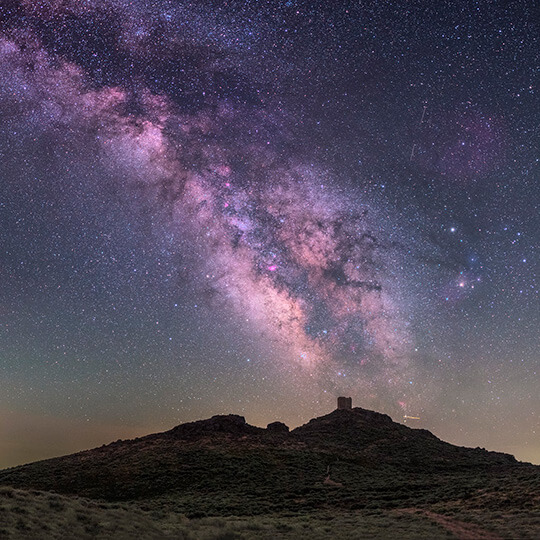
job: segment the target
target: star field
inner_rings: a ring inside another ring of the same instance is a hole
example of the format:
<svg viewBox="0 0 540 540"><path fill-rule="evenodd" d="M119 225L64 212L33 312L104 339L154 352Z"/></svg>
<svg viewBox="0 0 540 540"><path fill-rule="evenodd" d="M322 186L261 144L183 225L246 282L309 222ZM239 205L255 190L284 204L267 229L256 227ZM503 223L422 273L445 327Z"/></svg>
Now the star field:
<svg viewBox="0 0 540 540"><path fill-rule="evenodd" d="M354 405L384 412L415 427L424 427L449 442L510 452L522 459L540 463L540 307L539 296L540 192L539 13L534 1L413 2L196 2L97 0L10 0L0 5L0 323L0 407L9 443L0 443L1 467L150 432L214 414L237 412L259 426L278 419L294 426L334 409L336 395L352 395Z"/></svg>

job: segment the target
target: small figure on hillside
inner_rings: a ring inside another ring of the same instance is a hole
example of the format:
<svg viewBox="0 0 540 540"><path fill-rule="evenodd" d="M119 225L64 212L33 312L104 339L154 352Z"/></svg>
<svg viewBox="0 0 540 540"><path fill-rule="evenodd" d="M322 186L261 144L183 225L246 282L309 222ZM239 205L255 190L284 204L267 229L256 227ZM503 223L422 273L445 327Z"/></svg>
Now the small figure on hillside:
<svg viewBox="0 0 540 540"><path fill-rule="evenodd" d="M324 481L323 482L324 485L327 485L335 487L343 487L342 483L331 480L330 475L330 469L331 469L330 465L328 465L327 470L327 474Z"/></svg>

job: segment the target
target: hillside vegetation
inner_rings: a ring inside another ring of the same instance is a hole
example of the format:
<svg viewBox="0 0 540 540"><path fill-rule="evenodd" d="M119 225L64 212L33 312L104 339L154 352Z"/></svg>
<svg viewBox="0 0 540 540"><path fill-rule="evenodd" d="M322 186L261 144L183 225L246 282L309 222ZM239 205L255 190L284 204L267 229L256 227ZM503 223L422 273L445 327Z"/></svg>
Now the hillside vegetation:
<svg viewBox="0 0 540 540"><path fill-rule="evenodd" d="M249 426L241 416L227 415L181 425L169 431L127 441L120 441L92 450L0 471L0 485L9 486L31 506L53 495L37 497L35 490L57 493L67 506L77 506L70 515L87 514L87 527L93 527L106 537L110 532L102 523L125 523L125 527L137 527L149 534L194 534L194 527L200 527L196 535L231 534L222 538L250 538L249 527L256 527L258 537L295 537L299 527L313 537L330 527L333 535L342 534L349 539L355 530L383 537L398 530L430 531L428 537L464 537L463 532L513 538L540 538L540 467L517 462L511 455L459 447L443 442L427 431L412 429L392 421L388 416L358 408L350 410L337 410L289 432L284 425L274 424L265 429ZM212 519L221 519L217 532ZM54 509L46 508L45 515L52 515ZM22 515L21 522L30 522Z"/></svg>

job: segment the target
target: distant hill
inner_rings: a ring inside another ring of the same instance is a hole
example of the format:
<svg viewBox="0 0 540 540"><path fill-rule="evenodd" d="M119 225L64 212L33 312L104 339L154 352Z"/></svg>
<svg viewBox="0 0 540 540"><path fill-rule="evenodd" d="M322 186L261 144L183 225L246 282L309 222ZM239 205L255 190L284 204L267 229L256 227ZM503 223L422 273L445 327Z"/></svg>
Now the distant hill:
<svg viewBox="0 0 540 540"><path fill-rule="evenodd" d="M287 427L279 423L270 424L268 429L251 426L239 415L226 415L180 425L168 431L130 440L122 440L91 450L0 471L0 484L26 489L30 488L112 501L140 500L159 497L174 499L186 513L258 512L319 507L362 508L371 505L393 507L412 501L440 500L442 486L446 497L469 495L471 477L492 481L498 475L538 474L540 468L517 462L512 455L455 446L440 440L428 431L415 429L393 422L389 416L359 408L348 410L336 410L289 432ZM443 485L440 478L453 477L451 485ZM331 497L327 497L329 485L335 488Z"/></svg>
<svg viewBox="0 0 540 540"><path fill-rule="evenodd" d="M297 538L309 533L310 538L388 537L396 534L401 538L447 538L449 534L459 538L540 538L540 467L516 461L512 455L456 446L442 441L426 430L415 429L396 423L387 415L359 408L334 411L293 430L276 421L264 429L247 424L242 416L228 415L182 424L168 431L130 440L120 440L98 448L0 471L0 507L8 526L0 527L0 537L13 538L40 533L57 539L62 523L93 538L97 534L107 537L135 535L139 538L154 538L161 535L179 535L183 538Z"/></svg>
<svg viewBox="0 0 540 540"><path fill-rule="evenodd" d="M420 468L424 471L431 470L447 471L463 469L469 467L491 467L497 465L516 464L516 460L512 455L488 451L478 448L474 449L456 446L442 441L427 430L410 428L395 422L387 415L360 408L349 410L336 410L325 416L313 419L306 424L296 429L290 434L312 448L323 449L364 460L366 465L379 466L384 464L412 470Z"/></svg>

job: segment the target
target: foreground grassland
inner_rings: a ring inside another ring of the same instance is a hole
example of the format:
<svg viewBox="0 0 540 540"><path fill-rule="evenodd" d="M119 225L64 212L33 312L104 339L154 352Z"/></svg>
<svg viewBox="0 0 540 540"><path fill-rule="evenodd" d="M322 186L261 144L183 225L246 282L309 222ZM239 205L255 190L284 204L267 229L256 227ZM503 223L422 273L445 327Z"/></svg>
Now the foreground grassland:
<svg viewBox="0 0 540 540"><path fill-rule="evenodd" d="M147 539L170 538L190 540L283 539L309 538L313 539L416 538L492 539L538 539L540 530L540 510L538 504L523 511L509 506L508 510L494 511L491 507L500 506L500 502L489 500L493 495L480 492L470 499L406 508L374 508L351 511L321 509L315 512L299 513L284 512L264 515L218 516L189 518L174 509L174 501L157 499L141 503L127 502L113 503L38 491L1 487L0 492L0 539L34 538L47 539L134 538ZM326 488L330 494L333 488Z"/></svg>
<svg viewBox="0 0 540 540"><path fill-rule="evenodd" d="M168 511L145 511L132 504L124 503L120 504L102 503L76 497L67 497L44 492L0 488L0 513L2 517L0 538L51 538L136 538L147 539L168 537L189 540L267 539L282 538L385 538L391 536L399 538L456 538L449 529L419 511L402 512L379 510L362 511L350 513L285 516L281 515L248 517L210 517L189 519L183 515ZM465 525L472 531L476 530L473 526Z"/></svg>

